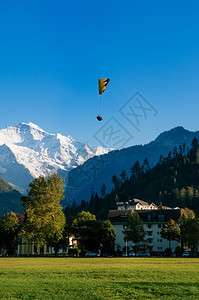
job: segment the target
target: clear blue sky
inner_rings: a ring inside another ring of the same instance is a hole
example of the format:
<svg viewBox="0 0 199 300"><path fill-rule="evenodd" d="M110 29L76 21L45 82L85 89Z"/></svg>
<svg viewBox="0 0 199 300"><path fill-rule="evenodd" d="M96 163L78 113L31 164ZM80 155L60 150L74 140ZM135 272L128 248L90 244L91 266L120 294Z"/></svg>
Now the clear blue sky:
<svg viewBox="0 0 199 300"><path fill-rule="evenodd" d="M36 1L22 1L1 1L0 8L0 97L1 109L0 128L25 122L33 122L48 132L69 135L80 141L88 141L91 145L98 144L93 135L113 116L129 131L134 135L134 140L130 141L129 145L145 143L150 141L163 131L179 125L191 130L199 130L199 20L198 16L199 8L199 1L178 1L174 0L162 1L124 1ZM144 120L140 126L141 131L137 132L127 120L120 114L119 110L124 104L136 91L140 92L158 112L155 117L151 116ZM99 112L97 89L97 78L109 77L111 81L104 95L102 114L104 118L103 122L97 122L96 117Z"/></svg>

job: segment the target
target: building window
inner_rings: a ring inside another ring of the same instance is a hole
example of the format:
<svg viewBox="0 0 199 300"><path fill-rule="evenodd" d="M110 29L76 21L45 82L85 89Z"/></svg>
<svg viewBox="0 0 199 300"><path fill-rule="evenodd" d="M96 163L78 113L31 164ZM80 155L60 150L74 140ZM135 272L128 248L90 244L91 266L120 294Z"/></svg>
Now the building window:
<svg viewBox="0 0 199 300"><path fill-rule="evenodd" d="M151 215L148 215L148 222L151 222Z"/></svg>
<svg viewBox="0 0 199 300"><path fill-rule="evenodd" d="M165 220L165 215L158 215L158 221L160 222L164 222Z"/></svg>
<svg viewBox="0 0 199 300"><path fill-rule="evenodd" d="M152 231L147 231L147 235L151 236L152 235Z"/></svg>
<svg viewBox="0 0 199 300"><path fill-rule="evenodd" d="M148 225L148 228L151 228L151 225Z"/></svg>
<svg viewBox="0 0 199 300"><path fill-rule="evenodd" d="M162 224L161 226L159 223L158 228L162 228Z"/></svg>

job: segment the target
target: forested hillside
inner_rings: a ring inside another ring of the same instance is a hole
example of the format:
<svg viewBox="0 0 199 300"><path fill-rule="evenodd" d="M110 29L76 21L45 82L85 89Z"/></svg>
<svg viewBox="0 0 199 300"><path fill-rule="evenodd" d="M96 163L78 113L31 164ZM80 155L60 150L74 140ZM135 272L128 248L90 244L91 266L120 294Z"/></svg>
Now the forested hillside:
<svg viewBox="0 0 199 300"><path fill-rule="evenodd" d="M18 213L22 213L21 194L17 191L15 190L6 182L0 177L0 218L5 214L11 211Z"/></svg>
<svg viewBox="0 0 199 300"><path fill-rule="evenodd" d="M167 156L169 152L176 146L178 147L184 143L185 150L187 153L187 147L191 148L191 143L194 137L199 138L199 131L194 132L187 130L180 126L167 131L162 132L154 141L144 145L136 145L126 148L109 152L109 153L98 157L94 157L86 161L83 165L73 169L67 175L66 180L68 182L68 186L73 188L77 191L73 197L79 205L82 199L89 201L90 197L90 192L92 187L99 195L102 184L106 183L106 193L110 193L113 186L111 179L114 173L118 178L124 169L129 176L129 172L135 162L139 161L141 165L146 157L153 168L158 162L160 155ZM64 208L67 204L67 200L71 201L71 197L67 195L67 188L66 190L66 198L63 204ZM67 174L62 173L63 178ZM68 192L70 193L70 188Z"/></svg>
<svg viewBox="0 0 199 300"><path fill-rule="evenodd" d="M165 158L161 155L158 162L155 167L151 168L147 159L147 157L141 165L137 160L130 170L130 176L127 176L126 171L122 171L119 177L113 174L112 180L114 187L111 192L105 195L106 186L102 184L101 194L99 195L93 191L89 204L83 201L79 207L73 203L73 205L66 207L66 213L73 214L78 210L88 210L97 215L98 218L105 219L109 209L114 209L117 201L127 201L128 199L137 198L146 201L150 203L153 202L157 205L174 207L178 206L182 208L187 207L194 210L198 215L199 211L199 143L197 138L194 138L190 149L187 149L185 144L178 147L174 147L173 151L169 152Z"/></svg>

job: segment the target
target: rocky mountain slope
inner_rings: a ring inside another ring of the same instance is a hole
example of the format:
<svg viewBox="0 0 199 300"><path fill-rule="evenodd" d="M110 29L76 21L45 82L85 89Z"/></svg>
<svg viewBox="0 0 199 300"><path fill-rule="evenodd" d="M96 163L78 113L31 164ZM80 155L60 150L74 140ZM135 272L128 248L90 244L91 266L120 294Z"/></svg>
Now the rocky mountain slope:
<svg viewBox="0 0 199 300"><path fill-rule="evenodd" d="M91 157L100 155L109 152L109 149L101 148L103 147L90 148L87 144L76 141L70 136L64 136L58 133L56 134L51 134L46 132L38 126L32 123L22 123L17 126L11 126L4 129L0 130L0 173L3 179L10 183L25 189L27 189L29 183L34 178L41 176L46 176L57 171L68 171L82 164Z"/></svg>

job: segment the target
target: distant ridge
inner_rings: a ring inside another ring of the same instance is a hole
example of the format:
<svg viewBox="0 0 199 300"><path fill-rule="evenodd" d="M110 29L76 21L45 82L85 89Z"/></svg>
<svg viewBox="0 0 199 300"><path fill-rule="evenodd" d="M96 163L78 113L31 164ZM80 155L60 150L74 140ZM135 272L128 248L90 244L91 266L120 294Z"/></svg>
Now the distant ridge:
<svg viewBox="0 0 199 300"><path fill-rule="evenodd" d="M199 140L199 131L192 132L185 129L181 126L179 126L162 133L153 141L145 145L138 145L119 150L114 151L102 156L102 159L94 157L85 162L84 164L70 171L68 177L68 184L70 188L76 189L76 193L73 193L73 198L66 197L65 204L69 201L77 200L78 204L81 200L90 201L91 191L92 190L99 193L103 182L105 183L108 192L113 186L110 180L114 174L119 176L124 169L129 174L131 168L136 160L138 160L142 163L146 157L147 157L151 166L155 165L161 155L165 156L176 147L185 143L187 148L191 145L192 139L196 136Z"/></svg>

